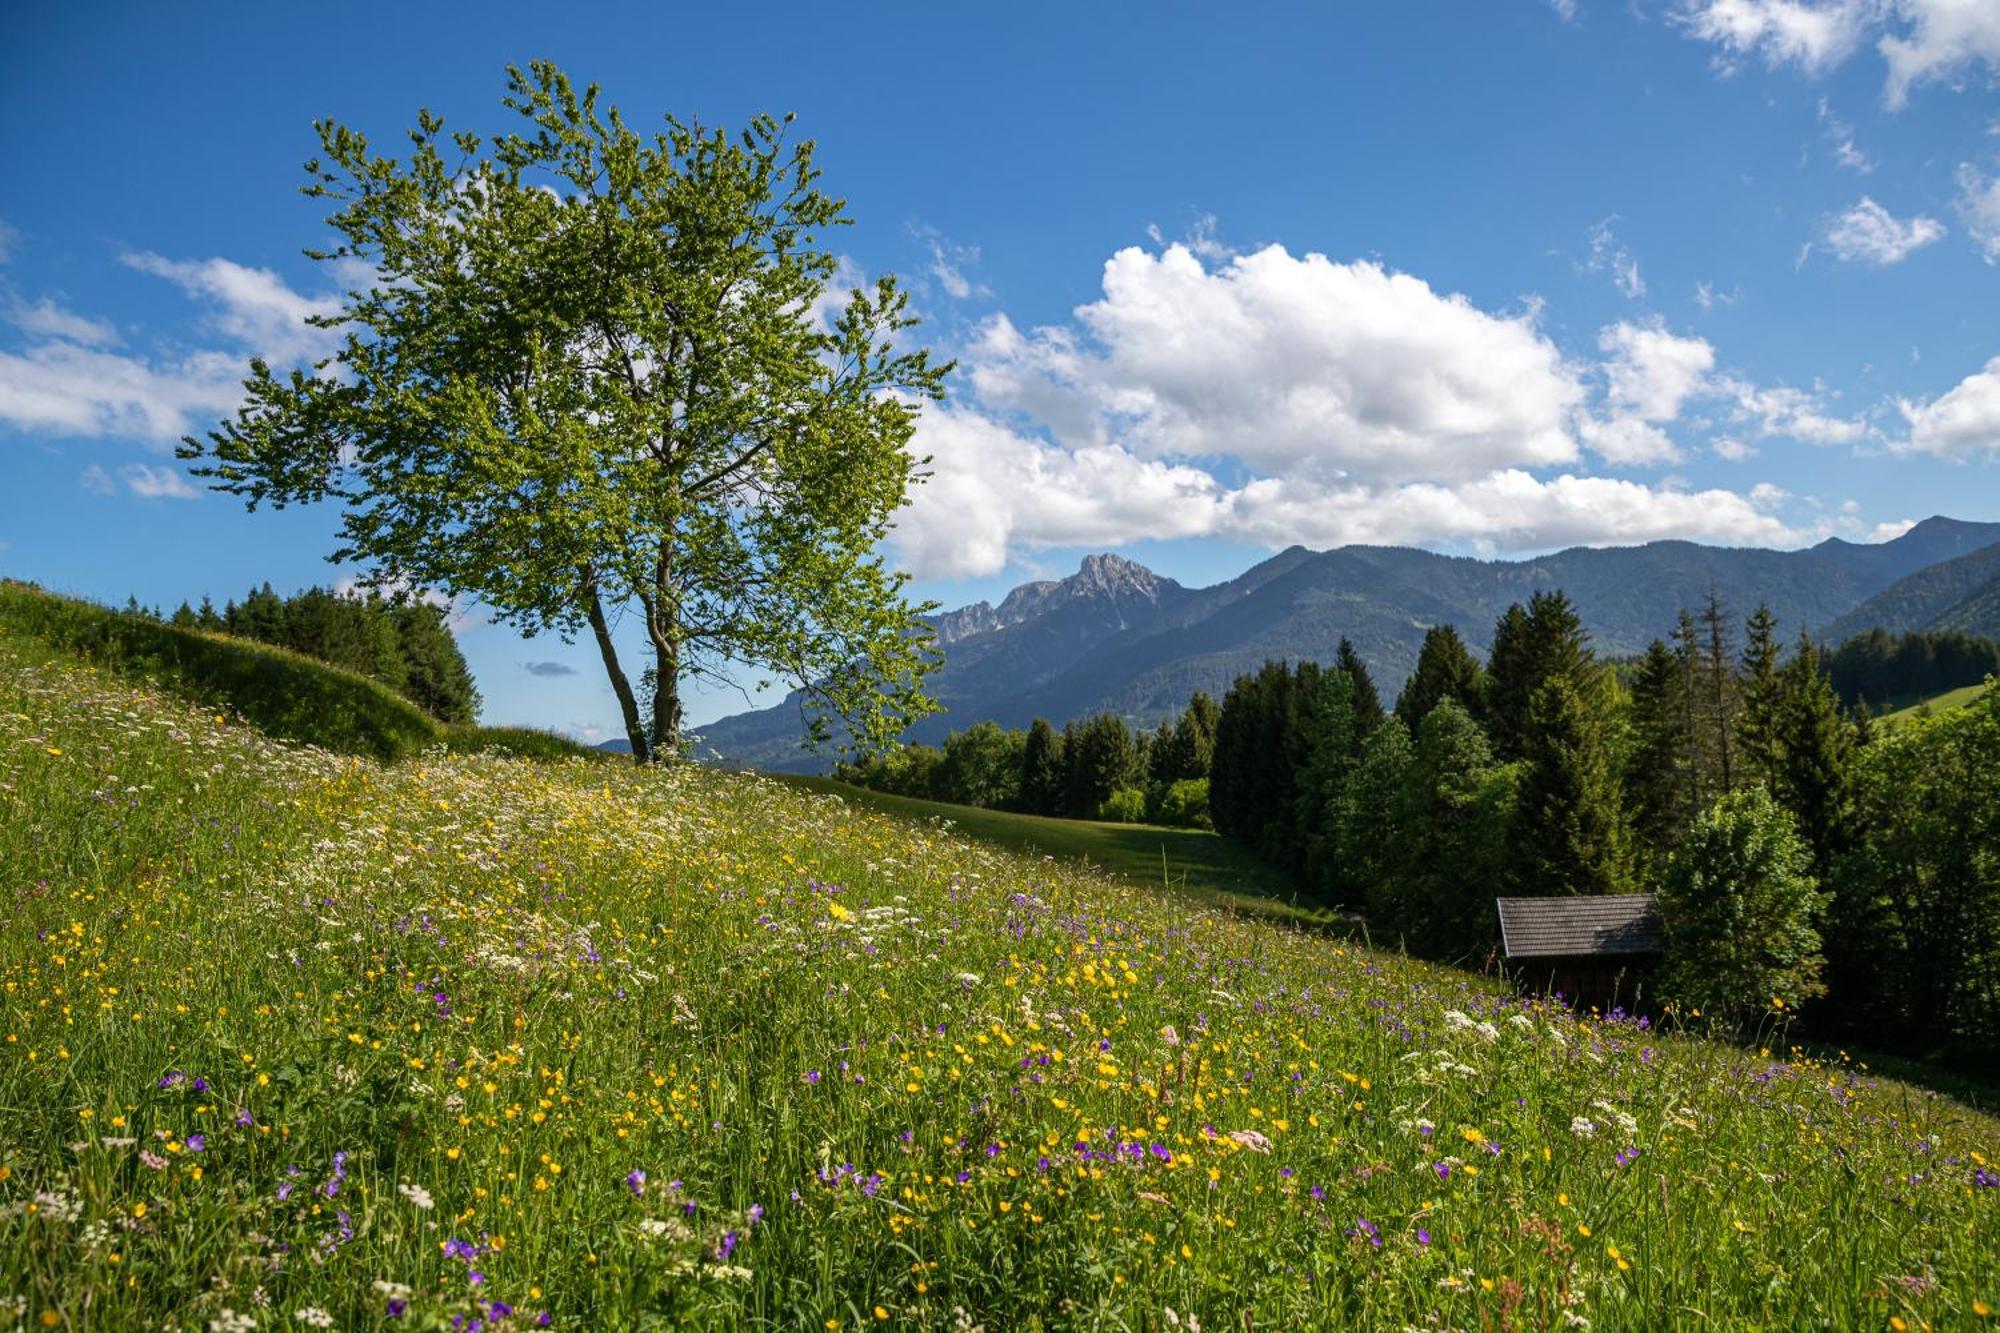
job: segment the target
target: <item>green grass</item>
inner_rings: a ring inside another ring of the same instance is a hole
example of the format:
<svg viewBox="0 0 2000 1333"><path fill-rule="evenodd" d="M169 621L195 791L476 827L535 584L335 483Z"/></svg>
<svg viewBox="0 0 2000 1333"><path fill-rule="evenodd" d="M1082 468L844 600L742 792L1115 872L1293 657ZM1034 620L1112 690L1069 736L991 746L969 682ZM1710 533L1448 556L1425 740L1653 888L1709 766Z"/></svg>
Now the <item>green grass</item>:
<svg viewBox="0 0 2000 1333"><path fill-rule="evenodd" d="M1764 1053L1549 1008L1469 976L1293 930L750 775L428 751L394 765L283 743L41 645L0 643L0 1299L31 1328L443 1328L458 1316L513 1328L928 1329L1385 1328L1550 1329L1974 1327L2000 1298L1998 1123L1943 1097L1795 1052L1774 1032Z"/></svg>
<svg viewBox="0 0 2000 1333"><path fill-rule="evenodd" d="M833 795L859 806L922 822L941 819L957 832L1009 850L1085 863L1140 887L1164 887L1218 906L1274 921L1346 932L1352 923L1333 909L1302 898L1291 878L1237 844L1212 832L1135 824L1044 817L886 794L823 777L780 774L774 780Z"/></svg>
<svg viewBox="0 0 2000 1333"><path fill-rule="evenodd" d="M440 743L463 754L492 751L545 760L602 757L595 750L554 733L526 727L446 726L398 693L366 677L281 648L225 634L165 624L12 580L0 580L0 637L39 643L130 678L160 683L185 698L238 717L271 736L394 763Z"/></svg>
<svg viewBox="0 0 2000 1333"><path fill-rule="evenodd" d="M1923 715L1926 709L1932 714L1946 711L1967 705L1982 696L1991 686L1990 681L1958 688L1891 712L1885 713L1875 720L1879 723L1891 724Z"/></svg>

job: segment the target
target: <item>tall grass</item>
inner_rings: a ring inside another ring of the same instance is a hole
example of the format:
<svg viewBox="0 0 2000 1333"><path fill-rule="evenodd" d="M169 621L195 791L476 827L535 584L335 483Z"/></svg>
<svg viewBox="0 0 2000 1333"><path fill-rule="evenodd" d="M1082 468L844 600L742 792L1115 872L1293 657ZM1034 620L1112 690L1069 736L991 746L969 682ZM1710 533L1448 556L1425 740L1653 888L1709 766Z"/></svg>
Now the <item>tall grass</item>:
<svg viewBox="0 0 2000 1333"><path fill-rule="evenodd" d="M1805 1328L1972 1327L2000 1300L2000 1126L1943 1098L1772 1045L1748 1052L1616 1018L1578 1019L1453 973L1233 916L747 776L431 752L391 767L280 743L54 654L0 646L0 1287L31 1327L836 1328Z"/></svg>

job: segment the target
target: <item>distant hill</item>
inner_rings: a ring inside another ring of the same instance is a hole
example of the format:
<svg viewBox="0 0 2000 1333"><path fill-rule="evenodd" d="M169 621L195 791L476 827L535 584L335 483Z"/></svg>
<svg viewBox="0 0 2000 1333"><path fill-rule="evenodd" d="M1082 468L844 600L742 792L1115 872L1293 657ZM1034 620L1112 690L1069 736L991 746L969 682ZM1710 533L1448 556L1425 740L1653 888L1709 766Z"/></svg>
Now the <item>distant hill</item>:
<svg viewBox="0 0 2000 1333"><path fill-rule="evenodd" d="M1877 627L1893 634L1945 628L2000 638L2000 542L1957 557L1937 562L1897 580L1824 628L1821 636L1834 645Z"/></svg>
<svg viewBox="0 0 2000 1333"><path fill-rule="evenodd" d="M1485 652L1496 616L1537 589L1563 588L1573 599L1601 652L1630 655L1670 630L1681 607L1698 605L1713 587L1738 617L1766 602L1789 630L1830 626L1872 597L1918 571L2000 544L2000 525L1937 517L1884 544L1859 544L1833 538L1807 550L1783 551L1662 542L1627 548L1577 548L1523 561L1479 560L1404 548L1353 546L1321 552L1292 547L1222 584L1192 590L1116 556L1092 556L1068 579L1022 585L995 606L982 602L935 618L947 661L930 683L947 712L920 721L909 739L930 742L982 718L1022 727L1038 715L1059 722L1104 708L1143 726L1177 711L1197 687L1219 695L1237 675L1270 658L1330 660L1341 637L1351 638L1388 699L1401 687L1428 626L1454 623L1475 651ZM725 718L702 729L703 749L734 765L803 772L822 771L828 762L802 751L799 699L795 696L773 707Z"/></svg>

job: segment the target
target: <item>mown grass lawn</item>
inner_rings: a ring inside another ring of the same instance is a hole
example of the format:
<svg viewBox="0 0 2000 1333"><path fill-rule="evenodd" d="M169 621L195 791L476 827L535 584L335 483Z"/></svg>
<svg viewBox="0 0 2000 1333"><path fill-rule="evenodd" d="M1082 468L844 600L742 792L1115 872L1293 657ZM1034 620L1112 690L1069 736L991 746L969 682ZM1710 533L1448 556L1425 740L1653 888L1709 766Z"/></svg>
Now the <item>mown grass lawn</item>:
<svg viewBox="0 0 2000 1333"><path fill-rule="evenodd" d="M1304 897L1286 874L1214 832L1136 824L1044 817L886 794L824 777L784 774L770 776L789 785L836 796L858 806L920 821L940 820L967 836L1028 855L1060 858L1092 866L1137 885L1192 895L1200 901L1265 919L1346 933L1352 924L1335 910Z"/></svg>
<svg viewBox="0 0 2000 1333"><path fill-rule="evenodd" d="M1585 1020L1439 969L865 809L848 799L744 775L431 751L394 765L275 742L222 715L0 637L0 1298L30 1328L1094 1328L1965 1328L2000 1304L2000 1124L1934 1094L1794 1053L1778 1034L1750 1051L1621 1020Z"/></svg>

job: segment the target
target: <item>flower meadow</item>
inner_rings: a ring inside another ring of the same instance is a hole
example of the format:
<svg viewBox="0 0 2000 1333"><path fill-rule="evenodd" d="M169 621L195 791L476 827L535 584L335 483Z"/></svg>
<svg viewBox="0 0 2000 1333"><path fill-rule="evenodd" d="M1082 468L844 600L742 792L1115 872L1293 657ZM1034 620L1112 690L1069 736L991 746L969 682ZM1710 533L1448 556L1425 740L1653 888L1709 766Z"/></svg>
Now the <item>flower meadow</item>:
<svg viewBox="0 0 2000 1333"><path fill-rule="evenodd" d="M1511 996L1479 978L1224 914L1172 894L1009 853L749 776L433 753L391 767L275 742L221 717L15 642L0 642L0 1326L96 1328L1016 1328L1978 1328L2000 1303L2000 1126L1944 1098L1772 1045L1750 1051Z"/></svg>

